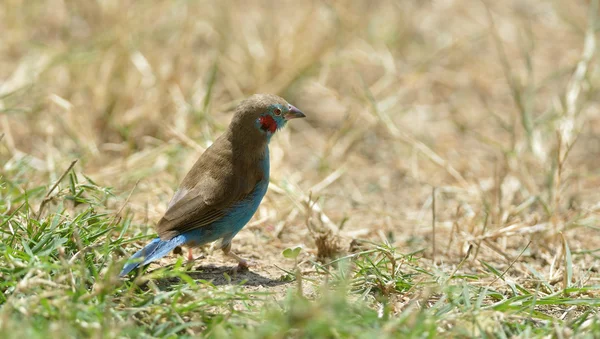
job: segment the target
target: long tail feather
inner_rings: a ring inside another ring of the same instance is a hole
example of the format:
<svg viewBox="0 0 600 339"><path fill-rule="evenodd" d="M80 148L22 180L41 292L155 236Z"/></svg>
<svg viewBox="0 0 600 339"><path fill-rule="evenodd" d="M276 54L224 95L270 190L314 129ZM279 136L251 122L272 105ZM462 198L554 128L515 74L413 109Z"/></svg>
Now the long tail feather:
<svg viewBox="0 0 600 339"><path fill-rule="evenodd" d="M138 267L143 266L163 257L172 251L175 247L183 245L185 241L185 238L181 236L177 236L167 241L164 241L157 237L142 249L133 255L126 264L119 275L121 277L126 276L130 272Z"/></svg>

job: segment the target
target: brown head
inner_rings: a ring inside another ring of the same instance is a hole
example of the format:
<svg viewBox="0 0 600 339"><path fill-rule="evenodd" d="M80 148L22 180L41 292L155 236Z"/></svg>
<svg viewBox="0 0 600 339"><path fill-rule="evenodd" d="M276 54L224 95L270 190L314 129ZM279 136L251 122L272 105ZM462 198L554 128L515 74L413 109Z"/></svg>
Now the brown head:
<svg viewBox="0 0 600 339"><path fill-rule="evenodd" d="M271 137L278 130L285 126L287 121L296 118L302 118L306 115L282 98L272 94L256 94L241 102L237 107L228 130L231 141L239 146L245 145L244 148L254 146L264 149L264 147L269 141Z"/></svg>

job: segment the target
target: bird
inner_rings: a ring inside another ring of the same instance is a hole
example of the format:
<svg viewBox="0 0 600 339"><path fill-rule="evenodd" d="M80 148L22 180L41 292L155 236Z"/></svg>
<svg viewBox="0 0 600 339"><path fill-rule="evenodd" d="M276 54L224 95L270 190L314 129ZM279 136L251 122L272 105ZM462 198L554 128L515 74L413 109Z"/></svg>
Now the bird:
<svg viewBox="0 0 600 339"><path fill-rule="evenodd" d="M228 128L202 154L186 175L170 201L164 214L156 226L157 236L142 249L135 253L125 264L119 276L124 277L137 268L145 266L163 257L178 247L185 246L189 248L188 260L193 260L190 248L221 240L220 247L224 254L236 260L239 268L248 268L248 261L231 252L231 242L236 235L250 220L258 208L268 188L270 171L269 152L269 143L273 135L287 124L289 120L307 117L304 113L279 96L272 94L254 94L237 105Z"/></svg>

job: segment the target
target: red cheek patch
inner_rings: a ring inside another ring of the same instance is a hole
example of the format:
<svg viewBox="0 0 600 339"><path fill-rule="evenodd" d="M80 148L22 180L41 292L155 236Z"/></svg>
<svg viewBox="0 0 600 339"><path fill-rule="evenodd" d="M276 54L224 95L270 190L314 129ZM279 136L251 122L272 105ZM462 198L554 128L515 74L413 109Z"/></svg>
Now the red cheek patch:
<svg viewBox="0 0 600 339"><path fill-rule="evenodd" d="M262 130L267 131L274 133L277 129L277 124L275 120L270 115L260 116L259 121Z"/></svg>

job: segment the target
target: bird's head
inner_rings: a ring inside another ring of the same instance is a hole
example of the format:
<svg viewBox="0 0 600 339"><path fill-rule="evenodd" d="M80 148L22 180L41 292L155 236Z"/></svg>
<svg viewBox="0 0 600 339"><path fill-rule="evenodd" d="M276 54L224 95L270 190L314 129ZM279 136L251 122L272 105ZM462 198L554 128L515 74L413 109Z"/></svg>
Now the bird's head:
<svg viewBox="0 0 600 339"><path fill-rule="evenodd" d="M263 113L259 115L255 122L256 127L262 132L268 135L273 134L281 128L285 126L286 122L291 119L305 117L304 113L292 105L285 103L274 103L269 105Z"/></svg>
<svg viewBox="0 0 600 339"><path fill-rule="evenodd" d="M236 109L231 125L233 129L243 130L249 134L248 127L252 126L254 130L250 133L257 136L266 136L267 140L278 130L285 126L288 120L305 117L304 113L278 96L270 94L256 94L241 102Z"/></svg>

